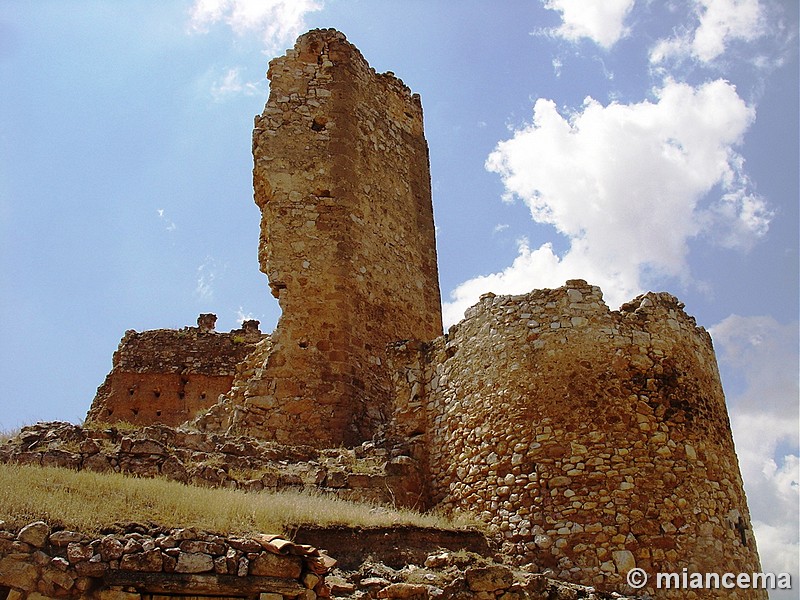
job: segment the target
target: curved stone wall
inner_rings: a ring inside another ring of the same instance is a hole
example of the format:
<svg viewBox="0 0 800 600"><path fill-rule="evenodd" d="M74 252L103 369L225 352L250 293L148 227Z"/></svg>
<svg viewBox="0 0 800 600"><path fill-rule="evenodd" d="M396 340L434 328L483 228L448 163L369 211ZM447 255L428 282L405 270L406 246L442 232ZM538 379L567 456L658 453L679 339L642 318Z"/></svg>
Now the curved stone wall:
<svg viewBox="0 0 800 600"><path fill-rule="evenodd" d="M556 290L538 290L522 296L486 296L466 313L466 318L425 350L425 368L409 379L422 379L417 396L424 396L432 501L451 508L473 510L506 540L506 550L551 569L564 579L616 589L624 588L625 573L635 566L650 572L681 572L758 571L758 559L710 336L682 311L683 305L667 293L648 293L612 313L604 303L599 289L578 279ZM748 592L736 597L761 598L760 592ZM682 590L673 597L689 598L694 592Z"/></svg>

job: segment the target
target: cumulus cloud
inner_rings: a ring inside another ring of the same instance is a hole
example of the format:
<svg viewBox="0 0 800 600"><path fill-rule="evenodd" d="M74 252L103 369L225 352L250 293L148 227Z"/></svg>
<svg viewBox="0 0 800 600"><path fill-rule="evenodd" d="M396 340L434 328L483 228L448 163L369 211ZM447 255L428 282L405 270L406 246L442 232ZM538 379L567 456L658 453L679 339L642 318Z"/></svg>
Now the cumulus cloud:
<svg viewBox="0 0 800 600"><path fill-rule="evenodd" d="M196 0L191 10L190 26L195 32L206 33L211 25L220 22L225 22L238 36L254 33L260 34L266 52L276 52L284 45L292 42L305 28L305 14L323 9L323 2L314 0Z"/></svg>
<svg viewBox="0 0 800 600"><path fill-rule="evenodd" d="M505 186L505 201L522 200L529 208L534 221L551 225L570 240L569 251L559 257L548 243L535 250L522 240L516 261L504 271L465 282L454 291L444 309L451 323L483 292L522 293L534 288L561 285L568 278L581 277L603 286L609 305L618 305L642 290L644 285L658 277L673 277L688 283L688 240L702 234L724 246L746 248L766 232L771 215L764 201L749 191L741 157L735 150L756 114L737 94L733 85L721 79L696 87L669 80L655 94L656 100L630 104L611 103L605 107L590 97L576 113L562 117L552 100L536 100L532 123L514 132L513 138L500 142L487 159L486 168L500 175ZM710 198L712 190L722 193L718 199Z"/></svg>
<svg viewBox="0 0 800 600"><path fill-rule="evenodd" d="M696 23L670 38L659 40L652 50L650 56L651 63L660 63L670 58L683 58L690 57L707 64L724 54L729 44L735 40L752 41L764 35L767 31L764 10L758 0L692 0Z"/></svg>
<svg viewBox="0 0 800 600"><path fill-rule="evenodd" d="M628 33L624 22L633 7L635 0L605 0L601 2L587 2L583 0L544 0L544 7L561 13L562 24L549 33L570 41L575 42L586 37L607 50Z"/></svg>
<svg viewBox="0 0 800 600"><path fill-rule="evenodd" d="M783 325L770 316L746 317L732 315L710 329L724 375L739 388L733 392L727 390L733 433L746 490L763 569L769 572L791 572L795 581L799 578L800 538L796 524L800 519L800 433L798 423L800 417L798 373L798 322Z"/></svg>

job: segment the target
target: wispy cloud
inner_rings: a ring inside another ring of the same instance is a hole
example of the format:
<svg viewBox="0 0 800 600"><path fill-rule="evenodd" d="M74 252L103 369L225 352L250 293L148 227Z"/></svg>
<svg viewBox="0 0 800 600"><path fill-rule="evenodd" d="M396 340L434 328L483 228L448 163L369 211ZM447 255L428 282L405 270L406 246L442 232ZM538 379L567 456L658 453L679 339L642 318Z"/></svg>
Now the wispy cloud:
<svg viewBox="0 0 800 600"><path fill-rule="evenodd" d="M797 424L800 417L798 374L798 323L781 324L769 316L746 317L732 315L710 329L726 379L739 388L734 391L727 390L731 414L731 423L764 571L793 573L793 579L798 580L798 558L800 554L800 537L797 526L800 516L800 441Z"/></svg>
<svg viewBox="0 0 800 600"><path fill-rule="evenodd" d="M316 0L195 0L191 10L190 27L194 32L203 33L208 32L211 25L222 22L229 26L235 34L241 36L253 34L259 35L264 45L264 52L274 53L291 43L305 27L305 14L323 9L323 2Z"/></svg>
<svg viewBox="0 0 800 600"><path fill-rule="evenodd" d="M237 311L237 315L236 320L240 325L245 321L254 319L254 316L252 312L245 312L244 307L240 306Z"/></svg>
<svg viewBox="0 0 800 600"><path fill-rule="evenodd" d="M657 91L655 100L629 104L612 103L605 106L588 97L581 110L567 117L561 116L552 100L536 100L532 123L513 132L513 138L499 143L486 162L487 169L500 175L505 186L505 201L522 200L528 207L535 222L551 225L570 240L570 248L562 257L555 254L550 243L533 250L526 239L520 241L518 255L513 264L499 273L475 278L456 287L445 307L446 320L451 323L461 318L465 308L477 301L482 292L521 293L537 287L553 287L578 276L602 286L610 305L619 305L641 291L648 277L673 277L689 283L688 240L702 234L726 247L747 248L766 232L771 216L765 202L751 191L736 148L755 117L754 109L746 104L727 81L717 80L695 87L669 80ZM713 189L723 189L721 198L709 197Z"/></svg>
<svg viewBox="0 0 800 600"><path fill-rule="evenodd" d="M758 0L692 0L692 6L695 17L695 22L687 26L679 33L672 37L660 40L651 51L650 60L654 63L661 63L670 58L691 58L704 63L713 61L724 54L730 43L738 40L751 42L768 33L763 7Z"/></svg>
<svg viewBox="0 0 800 600"><path fill-rule="evenodd" d="M228 97L238 95L252 96L253 95L264 95L263 81L251 82L242 81L241 70L238 66L227 70L225 74L214 82L211 89L211 93L215 100L221 101Z"/></svg>
<svg viewBox="0 0 800 600"><path fill-rule="evenodd" d="M197 269L197 275L195 291L195 295L201 300L205 301L212 300L214 296L214 284L219 272L221 268L217 260L210 256L207 256L203 263Z"/></svg>
<svg viewBox="0 0 800 600"><path fill-rule="evenodd" d="M166 230L170 232L175 231L177 228L176 224L167 216L164 209L157 209L156 212L160 221L164 224Z"/></svg>
<svg viewBox="0 0 800 600"><path fill-rule="evenodd" d="M495 234L500 233L508 229L509 228L509 224L497 224L493 229L493 233Z"/></svg>
<svg viewBox="0 0 800 600"><path fill-rule="evenodd" d="M550 10L558 11L561 15L563 24L547 33L574 42L587 38L606 49L610 48L628 33L628 29L625 25L625 20L633 7L635 0L604 0L600 2L587 2L583 0L543 0L544 7Z"/></svg>

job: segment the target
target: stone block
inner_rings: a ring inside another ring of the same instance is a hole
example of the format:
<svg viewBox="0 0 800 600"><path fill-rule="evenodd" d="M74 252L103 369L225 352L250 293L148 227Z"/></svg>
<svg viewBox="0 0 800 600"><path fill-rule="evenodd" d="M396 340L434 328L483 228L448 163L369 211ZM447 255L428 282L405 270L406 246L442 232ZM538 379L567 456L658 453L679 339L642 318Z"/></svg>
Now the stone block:
<svg viewBox="0 0 800 600"><path fill-rule="evenodd" d="M214 569L213 557L207 554L199 553L181 552L178 556L175 572L180 573L201 573L211 571Z"/></svg>
<svg viewBox="0 0 800 600"><path fill-rule="evenodd" d="M428 586L422 584L400 583L394 583L378 591L377 598L383 598L409 600L413 599L416 600L428 598Z"/></svg>
<svg viewBox="0 0 800 600"><path fill-rule="evenodd" d="M249 571L250 575L275 577L293 579L299 579L302 569L302 562L300 558L292 556L287 556L279 555L268 552L261 552L255 558L250 560L250 567Z"/></svg>
<svg viewBox="0 0 800 600"><path fill-rule="evenodd" d="M514 577L513 573L509 568L502 565L494 565L486 567L473 567L466 570L465 575L469 589L476 592L491 592L510 587L514 582Z"/></svg>
<svg viewBox="0 0 800 600"><path fill-rule="evenodd" d="M43 548L47 543L50 532L49 526L44 521L38 521L29 524L22 528L16 538L21 542L28 544L37 548Z"/></svg>
<svg viewBox="0 0 800 600"><path fill-rule="evenodd" d="M39 572L35 566L27 562L21 557L19 560L8 556L0 558L0 585L28 591L36 590Z"/></svg>

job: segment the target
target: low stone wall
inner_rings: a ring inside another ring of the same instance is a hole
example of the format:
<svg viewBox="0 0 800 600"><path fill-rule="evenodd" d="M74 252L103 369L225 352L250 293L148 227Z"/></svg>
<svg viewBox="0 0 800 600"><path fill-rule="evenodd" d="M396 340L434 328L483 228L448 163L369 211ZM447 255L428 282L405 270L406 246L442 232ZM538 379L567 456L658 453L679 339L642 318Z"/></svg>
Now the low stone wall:
<svg viewBox="0 0 800 600"><path fill-rule="evenodd" d="M293 489L322 491L349 500L373 502L420 509L426 505L419 465L401 446L383 447L367 442L353 449L337 448L320 450L307 446L288 446L242 437L187 430L158 425L134 429L119 429L115 427L84 427L62 422L50 422L26 427L0 448L0 462L103 472L117 472L143 477L161 477L189 484L252 491Z"/></svg>
<svg viewBox="0 0 800 600"><path fill-rule="evenodd" d="M292 543L277 536L257 534L246 537L225 537L192 529L150 530L138 525L130 526L127 531L98 537L91 537L75 531L53 530L43 521L28 524L17 532L8 531L0 521L0 596L10 600L45 600L49 598L77 598L89 600L138 600L146 595L169 594L248 598L264 600L311 600L330 594L325 584L325 575L336 562L315 548Z"/></svg>

